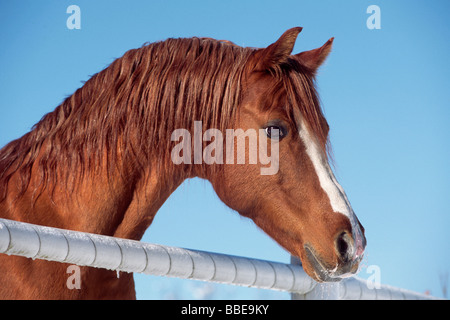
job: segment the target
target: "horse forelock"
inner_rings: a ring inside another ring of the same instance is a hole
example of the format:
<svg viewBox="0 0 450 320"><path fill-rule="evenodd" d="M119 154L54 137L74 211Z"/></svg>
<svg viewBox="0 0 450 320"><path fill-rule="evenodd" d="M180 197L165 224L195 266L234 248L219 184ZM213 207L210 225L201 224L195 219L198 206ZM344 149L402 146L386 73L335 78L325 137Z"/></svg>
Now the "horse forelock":
<svg viewBox="0 0 450 320"><path fill-rule="evenodd" d="M318 94L315 85L315 80L314 75L304 70L301 66L300 69L296 67L286 76L284 81L290 106L293 110L299 110L302 118L311 132L312 136L316 139L326 158L331 157L331 146L329 142L329 126L323 112ZM293 122L298 125L299 120L295 118L295 112L291 112L294 114Z"/></svg>
<svg viewBox="0 0 450 320"><path fill-rule="evenodd" d="M282 108L284 112L293 125L294 130L297 130L299 123L303 121L307 126L312 135L319 145L327 160L331 155L331 147L329 141L329 127L321 106L315 83L315 74L303 65L296 58L291 58L285 63L273 66L267 71L274 79L274 83L272 87L268 89L267 95L275 97L281 93L284 97L283 102L278 104L278 108ZM276 106L269 103L268 106ZM302 119L298 119L299 115Z"/></svg>

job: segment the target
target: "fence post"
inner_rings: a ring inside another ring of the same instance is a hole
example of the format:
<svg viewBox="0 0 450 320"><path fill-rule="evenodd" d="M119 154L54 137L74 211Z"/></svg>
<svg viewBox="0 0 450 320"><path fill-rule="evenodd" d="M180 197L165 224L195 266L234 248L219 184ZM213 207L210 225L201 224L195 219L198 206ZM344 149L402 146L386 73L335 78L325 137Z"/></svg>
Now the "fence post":
<svg viewBox="0 0 450 320"><path fill-rule="evenodd" d="M339 300L339 283L319 283L315 282L315 284L312 290L308 292L304 293L299 293L291 292L291 300ZM291 255L291 264L296 265L302 265L302 264L299 258Z"/></svg>
<svg viewBox="0 0 450 320"><path fill-rule="evenodd" d="M292 292L291 295L291 300L305 300L305 294L303 294ZM297 257L291 255L291 257L290 261L292 265L302 265L300 259Z"/></svg>
<svg viewBox="0 0 450 320"><path fill-rule="evenodd" d="M291 295L291 300L308 300L309 296L308 293L302 293L292 292ZM301 260L297 257L291 255L291 257L290 261L292 265L298 265L302 266ZM312 290L313 292L315 288L315 285Z"/></svg>

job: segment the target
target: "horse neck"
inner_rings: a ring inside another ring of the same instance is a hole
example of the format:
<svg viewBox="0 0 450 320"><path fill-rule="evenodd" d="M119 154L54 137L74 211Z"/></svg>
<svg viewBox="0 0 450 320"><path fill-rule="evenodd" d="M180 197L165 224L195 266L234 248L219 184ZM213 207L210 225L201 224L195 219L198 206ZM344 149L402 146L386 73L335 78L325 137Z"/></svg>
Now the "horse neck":
<svg viewBox="0 0 450 320"><path fill-rule="evenodd" d="M129 204L124 212L120 222L113 235L122 238L128 238L138 240L142 237L145 231L151 224L155 215L161 206L178 186L185 180L186 176L181 170L174 170L166 171L155 166L148 169L136 182L133 189Z"/></svg>

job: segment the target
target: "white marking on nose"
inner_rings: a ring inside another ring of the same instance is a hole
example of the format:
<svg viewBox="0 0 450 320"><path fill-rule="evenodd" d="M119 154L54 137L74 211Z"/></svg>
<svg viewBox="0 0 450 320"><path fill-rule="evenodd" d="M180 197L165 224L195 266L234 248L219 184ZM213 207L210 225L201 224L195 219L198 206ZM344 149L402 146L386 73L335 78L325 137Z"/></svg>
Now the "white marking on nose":
<svg viewBox="0 0 450 320"><path fill-rule="evenodd" d="M299 128L299 134L305 146L307 154L312 162L320 183L320 185L327 195L330 201L330 204L334 212L338 212L349 218L352 228L352 235L355 242L353 256L356 258L363 253L363 246L362 242L363 236L359 224L348 199L343 189L337 181L328 163L327 159L314 138L310 134L302 118Z"/></svg>

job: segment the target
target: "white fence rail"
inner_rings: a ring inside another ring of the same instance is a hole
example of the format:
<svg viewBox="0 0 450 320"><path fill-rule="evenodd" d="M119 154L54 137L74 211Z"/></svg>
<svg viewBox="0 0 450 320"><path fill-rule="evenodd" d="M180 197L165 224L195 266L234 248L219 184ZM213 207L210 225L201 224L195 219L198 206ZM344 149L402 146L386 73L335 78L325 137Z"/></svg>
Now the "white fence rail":
<svg viewBox="0 0 450 320"><path fill-rule="evenodd" d="M433 297L405 290L383 285L378 289L369 289L365 280L354 277L332 284L318 284L305 273L300 265L274 262L159 245L124 239L73 231L40 226L0 218L0 253L79 265L121 271L199 280L291 292L293 299L433 299Z"/></svg>

